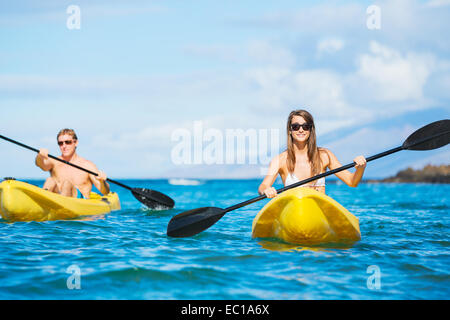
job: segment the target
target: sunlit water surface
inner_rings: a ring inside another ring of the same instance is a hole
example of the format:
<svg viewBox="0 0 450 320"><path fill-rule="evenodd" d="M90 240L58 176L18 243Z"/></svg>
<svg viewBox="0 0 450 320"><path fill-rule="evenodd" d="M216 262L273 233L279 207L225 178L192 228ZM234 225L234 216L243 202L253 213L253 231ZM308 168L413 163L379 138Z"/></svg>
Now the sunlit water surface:
<svg viewBox="0 0 450 320"><path fill-rule="evenodd" d="M154 189L171 196L176 202L176 208L168 211L151 211L144 208L129 191L113 185L113 190L119 193L122 209L95 220L79 221L67 221L0 223L0 299L446 299L450 298L450 247L449 231L450 185L410 184L361 184L357 189L335 184L327 185L327 193L359 218L362 240L352 245L328 245L305 247L264 239L251 239L252 220L267 200L228 213L210 229L191 238L169 238L166 234L167 225L171 217L186 210L204 206L226 207L256 196L259 180L206 181L128 180L123 182L131 186ZM43 181L28 181L41 187ZM77 283L75 276L78 269L81 274Z"/></svg>

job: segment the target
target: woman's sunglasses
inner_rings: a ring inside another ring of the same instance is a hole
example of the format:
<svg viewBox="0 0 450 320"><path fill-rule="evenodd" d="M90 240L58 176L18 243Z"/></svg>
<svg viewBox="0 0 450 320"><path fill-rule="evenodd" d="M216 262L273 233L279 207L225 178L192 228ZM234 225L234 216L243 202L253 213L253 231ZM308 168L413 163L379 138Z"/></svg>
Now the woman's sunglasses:
<svg viewBox="0 0 450 320"><path fill-rule="evenodd" d="M73 140L67 140L65 141L58 141L58 145L61 146L64 144L69 145L71 145L73 142Z"/></svg>
<svg viewBox="0 0 450 320"><path fill-rule="evenodd" d="M297 131L301 128L303 128L304 131L309 131L312 127L312 125L307 123L301 124L297 123L293 123L292 125L291 123L291 127L290 125L292 131Z"/></svg>

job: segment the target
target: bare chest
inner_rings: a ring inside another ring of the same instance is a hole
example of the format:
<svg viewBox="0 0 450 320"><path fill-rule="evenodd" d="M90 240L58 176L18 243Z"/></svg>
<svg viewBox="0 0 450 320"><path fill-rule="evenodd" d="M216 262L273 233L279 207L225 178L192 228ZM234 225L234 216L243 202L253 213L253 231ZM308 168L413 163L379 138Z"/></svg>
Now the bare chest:
<svg viewBox="0 0 450 320"><path fill-rule="evenodd" d="M57 181L61 182L65 180L68 180L78 187L85 184L90 183L89 176L87 173L79 169L75 168L63 163L55 163L53 168L51 174ZM77 165L82 166L82 164L78 163L73 163Z"/></svg>
<svg viewBox="0 0 450 320"><path fill-rule="evenodd" d="M311 165L308 159L304 158L297 158L296 161L293 174L297 179L302 180L306 179L311 177L312 175ZM281 175L284 181L287 176L289 173L288 167L287 165L287 161L285 161L282 166ZM328 162L322 156L321 159L321 172L325 172L327 168L328 164Z"/></svg>

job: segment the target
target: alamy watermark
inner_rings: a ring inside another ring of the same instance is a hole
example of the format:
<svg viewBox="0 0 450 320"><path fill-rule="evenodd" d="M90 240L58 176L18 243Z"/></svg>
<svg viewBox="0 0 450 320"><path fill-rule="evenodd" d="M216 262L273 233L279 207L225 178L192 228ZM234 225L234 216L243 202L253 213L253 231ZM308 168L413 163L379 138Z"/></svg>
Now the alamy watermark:
<svg viewBox="0 0 450 320"><path fill-rule="evenodd" d="M381 29L381 9L379 6L375 5L371 5L366 9L366 13L368 16L366 21L366 25L369 30L377 30Z"/></svg>
<svg viewBox="0 0 450 320"><path fill-rule="evenodd" d="M171 137L171 141L175 143L171 151L171 159L173 164L178 165L196 165L203 164L210 165L214 164L221 165L243 164L267 166L273 157L279 153L280 149L280 144L279 142L280 134L278 129L225 129L209 128L205 129L202 121L195 121L192 130L180 128L173 131Z"/></svg>
<svg viewBox="0 0 450 320"><path fill-rule="evenodd" d="M79 6L77 5L69 5L66 10L66 13L69 14L69 15L66 21L66 25L69 30L75 30L73 29L79 30L81 27L81 10Z"/></svg>
<svg viewBox="0 0 450 320"><path fill-rule="evenodd" d="M71 290L75 289L80 291L81 287L81 270L79 266L75 265L71 265L66 269L66 273L69 273L70 275L67 279L66 284L68 289Z"/></svg>
<svg viewBox="0 0 450 320"><path fill-rule="evenodd" d="M378 265L369 265L366 272L371 275L368 277L367 282L367 288L371 290L380 290L381 288L381 271Z"/></svg>

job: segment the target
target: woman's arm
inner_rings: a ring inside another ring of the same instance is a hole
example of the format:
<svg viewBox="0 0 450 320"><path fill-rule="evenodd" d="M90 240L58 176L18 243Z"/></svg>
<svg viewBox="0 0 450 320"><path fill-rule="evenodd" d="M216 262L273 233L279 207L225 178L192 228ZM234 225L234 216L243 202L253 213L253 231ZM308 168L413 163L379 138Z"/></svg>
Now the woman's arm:
<svg viewBox="0 0 450 320"><path fill-rule="evenodd" d="M272 187L272 186L276 179L279 173L280 169L280 155L277 156L273 158L269 166L268 172L266 176L261 184L258 189L258 193L262 195L263 194L265 194L268 198L272 198L276 196L277 194L276 189Z"/></svg>
<svg viewBox="0 0 450 320"><path fill-rule="evenodd" d="M356 163L355 168L356 169L354 173L349 172L351 171L345 170L335 174L338 178L351 187L357 187L364 173L367 164L366 160L363 156L359 156L352 160ZM330 150L326 149L329 159L329 164L328 166L330 170L338 168L343 166L342 165L334 154Z"/></svg>

